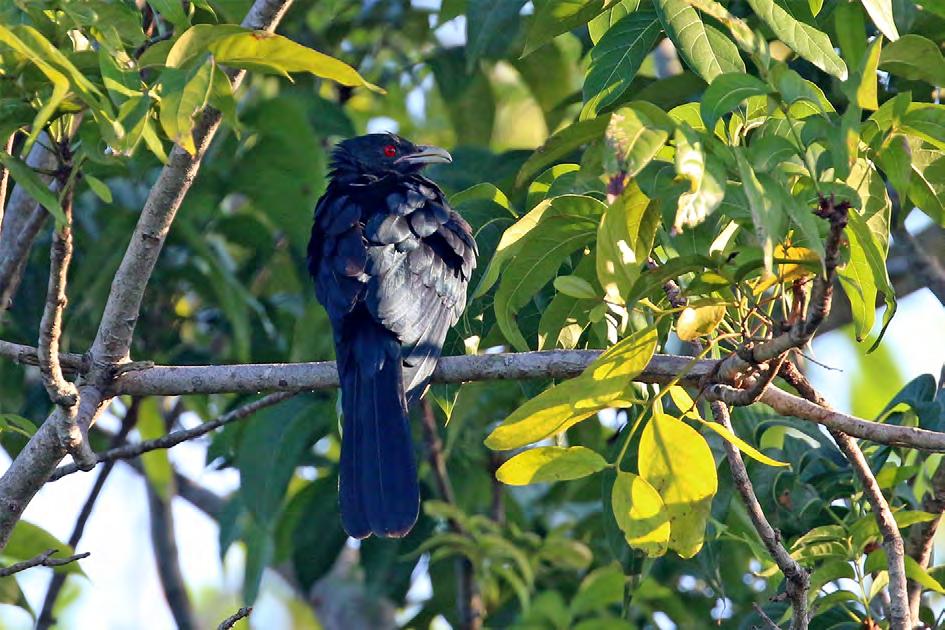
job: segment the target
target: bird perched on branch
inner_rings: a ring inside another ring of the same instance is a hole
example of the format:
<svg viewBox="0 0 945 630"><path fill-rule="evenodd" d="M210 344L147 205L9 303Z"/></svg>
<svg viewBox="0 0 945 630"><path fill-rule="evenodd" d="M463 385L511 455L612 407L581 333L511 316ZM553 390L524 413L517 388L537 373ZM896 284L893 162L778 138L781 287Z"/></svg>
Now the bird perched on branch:
<svg viewBox="0 0 945 630"><path fill-rule="evenodd" d="M407 410L422 396L439 357L447 332L465 310L467 285L476 263L477 248L469 224L449 207L441 190L419 172L428 164L452 162L449 152L436 147L416 145L393 134L369 134L338 143L332 155L331 180L325 193L318 201L308 251L309 271L315 280L317 298L326 308L332 326L341 386L343 419L339 482L339 497L343 526L348 534L359 539L369 536L400 537L407 534L415 523L419 508L419 487Z"/></svg>

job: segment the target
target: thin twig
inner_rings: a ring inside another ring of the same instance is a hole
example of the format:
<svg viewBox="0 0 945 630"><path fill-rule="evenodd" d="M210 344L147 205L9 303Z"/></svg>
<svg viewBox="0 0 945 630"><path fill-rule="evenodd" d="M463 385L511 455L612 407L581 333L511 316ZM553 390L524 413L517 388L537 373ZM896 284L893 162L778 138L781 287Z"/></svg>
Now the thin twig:
<svg viewBox="0 0 945 630"><path fill-rule="evenodd" d="M757 603L753 602L752 606L755 612L760 618L765 627L769 630L781 630L780 626L777 625L764 611Z"/></svg>
<svg viewBox="0 0 945 630"><path fill-rule="evenodd" d="M276 404L294 396L294 392L276 392L239 407L216 418L192 428L173 432L156 439L148 440L133 444L127 444L110 449L102 453L94 454L95 464L135 458L147 452L160 449L168 449L181 443L201 436L232 422L245 418L262 409ZM50 476L49 481L55 481L67 475L77 472L79 468L74 464L67 464L60 467Z"/></svg>
<svg viewBox="0 0 945 630"><path fill-rule="evenodd" d="M24 365L39 366L38 351L36 347L0 340L0 356L10 360L14 363ZM58 356L61 369L67 373L81 373L88 370L89 362L84 355L60 352Z"/></svg>
<svg viewBox="0 0 945 630"><path fill-rule="evenodd" d="M229 630L234 627L235 624L242 619L247 618L252 612L252 607L244 607L239 609L236 613L227 618L220 623L217 630Z"/></svg>
<svg viewBox="0 0 945 630"><path fill-rule="evenodd" d="M888 588L890 600L889 621L891 630L905 630L911 627L911 617L907 589L904 555L904 544L896 522L888 503L862 451L852 437L840 431L832 430L831 434L841 450L847 458L863 485L864 493L871 506L881 534L886 555L889 580ZM829 409L826 399L816 391L803 374L792 363L788 362L782 367L781 374L799 393L820 406Z"/></svg>
<svg viewBox="0 0 945 630"><path fill-rule="evenodd" d="M51 567L55 567L65 565L87 557L91 554L88 552L74 555L61 559L50 558L59 551L55 549L51 549L31 559L10 565L8 567L0 568L0 578L8 577L24 570L38 566Z"/></svg>
<svg viewBox="0 0 945 630"><path fill-rule="evenodd" d="M482 627L485 611L480 592L476 582L474 568L468 558L461 556L456 559L457 587L457 610L459 614L460 627L464 630L477 630ZM432 404L425 396L422 400L422 417L424 434L429 462L433 471L435 480L441 499L451 505L456 505L456 501L443 454L443 445L438 430ZM460 535L466 533L461 523L451 518L449 522L452 530Z"/></svg>

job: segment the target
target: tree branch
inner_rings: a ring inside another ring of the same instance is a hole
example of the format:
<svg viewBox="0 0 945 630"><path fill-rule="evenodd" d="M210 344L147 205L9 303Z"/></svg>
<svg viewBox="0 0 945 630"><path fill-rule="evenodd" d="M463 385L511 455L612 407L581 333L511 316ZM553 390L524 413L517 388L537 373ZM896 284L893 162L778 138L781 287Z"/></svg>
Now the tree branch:
<svg viewBox="0 0 945 630"><path fill-rule="evenodd" d="M845 455L862 483L866 497L870 504L883 539L883 546L886 552L889 578L890 612L890 630L904 630L912 627L909 603L907 592L903 541L893 514L865 457L856 442L847 434L841 431L831 430L831 435ZM821 407L829 410L829 406L825 398L816 391L806 378L793 363L787 362L782 366L781 375L807 399Z"/></svg>
<svg viewBox="0 0 945 630"><path fill-rule="evenodd" d="M240 620L249 616L252 611L252 607L244 607L239 609L236 613L226 619L219 625L217 630L229 630Z"/></svg>
<svg viewBox="0 0 945 630"><path fill-rule="evenodd" d="M35 366L39 365L38 351L36 347L0 340L0 356L17 364ZM61 369L67 373L81 373L88 370L88 361L84 355L69 353L59 353L58 358Z"/></svg>
<svg viewBox="0 0 945 630"><path fill-rule="evenodd" d="M2 230L3 217L10 177L9 171L0 164L0 230ZM2 149L7 153L12 154L16 134L15 132L10 134Z"/></svg>
<svg viewBox="0 0 945 630"><path fill-rule="evenodd" d="M166 501L155 489L146 476L144 480L148 501L150 528L153 554L164 595L178 630L192 630L197 628L192 604L189 598L180 568L179 555L176 539L172 509L173 493Z"/></svg>
<svg viewBox="0 0 945 630"><path fill-rule="evenodd" d="M939 260L927 254L916 238L906 230L904 225L894 231L894 237L905 251L909 265L909 272L917 276L921 283L929 288L943 306L945 306L945 270Z"/></svg>
<svg viewBox="0 0 945 630"><path fill-rule="evenodd" d="M181 443L203 435L232 422L245 418L259 410L278 403L295 395L291 392L276 392L237 408L215 419L189 429L172 432L162 437L133 444L124 444L93 455L95 464L104 462L111 463L115 461L135 458L147 452L160 449L168 449ZM67 464L60 467L50 476L49 481L55 481L67 475L77 472L80 468L74 464Z"/></svg>
<svg viewBox="0 0 945 630"><path fill-rule="evenodd" d="M89 556L89 552L74 555L61 559L50 558L59 550L51 549L29 560L17 563L4 568L0 568L0 578L8 577L24 570L38 566L51 567L56 567L71 563Z"/></svg>
<svg viewBox="0 0 945 630"><path fill-rule="evenodd" d="M808 626L807 599L810 582L809 572L794 560L782 544L780 533L771 526L764 513L756 495L741 454L737 447L726 440L723 444L735 487L739 493L755 528L765 547L787 580L785 591L792 605L792 630L805 630ZM734 433L728 408L722 401L711 402L711 407L715 421Z"/></svg>
<svg viewBox="0 0 945 630"><path fill-rule="evenodd" d="M113 365L127 361L132 337L144 292L174 217L195 178L202 159L221 121L221 113L209 107L200 117L194 131L196 153L192 156L176 145L148 196L129 244L113 280L96 336L91 348L91 368L79 390L79 402L76 419L79 430L85 434L109 401L106 390L114 376ZM61 412L58 408L38 430L0 479L0 550L5 546L14 525L31 499L53 471L63 455L63 450L55 441L55 423L64 422ZM242 24L246 28L272 31L287 11L293 0L255 0ZM229 73L234 89L240 84L245 71Z"/></svg>

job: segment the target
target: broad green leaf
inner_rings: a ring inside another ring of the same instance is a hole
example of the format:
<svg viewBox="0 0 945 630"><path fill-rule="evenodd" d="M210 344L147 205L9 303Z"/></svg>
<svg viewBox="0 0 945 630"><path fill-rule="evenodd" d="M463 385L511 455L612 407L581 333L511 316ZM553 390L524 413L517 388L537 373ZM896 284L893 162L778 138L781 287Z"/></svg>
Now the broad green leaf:
<svg viewBox="0 0 945 630"><path fill-rule="evenodd" d="M911 184L909 190L909 199L933 220L941 226L945 226L945 153L917 140L910 143L911 147Z"/></svg>
<svg viewBox="0 0 945 630"><path fill-rule="evenodd" d="M515 315L544 285L553 280L563 261L575 251L586 246L592 242L597 230L597 220L604 208L602 203L591 197L572 195L566 195L551 200L550 204L556 212L542 218L523 240L523 245L515 256L505 267L495 298L495 312L498 325L506 339L519 351L527 351L529 347L515 321Z"/></svg>
<svg viewBox="0 0 945 630"><path fill-rule="evenodd" d="M917 136L925 140L940 149L945 150L945 105L941 105L929 103L913 103L900 119L900 123L902 130Z"/></svg>
<svg viewBox="0 0 945 630"><path fill-rule="evenodd" d="M878 164L895 190L899 193L904 204L908 197L911 186L913 169L912 164L912 153L910 144L905 136L895 134L887 137L877 155Z"/></svg>
<svg viewBox="0 0 945 630"><path fill-rule="evenodd" d="M709 446L700 434L677 418L661 413L655 413L644 429L640 441L638 458L640 474L659 494L663 501L671 526L669 547L685 559L694 556L702 548L712 500L718 487L715 463Z"/></svg>
<svg viewBox="0 0 945 630"><path fill-rule="evenodd" d="M875 321L875 307L877 295L877 289L873 274L866 256L865 248L861 245L857 236L851 232L848 236L850 245L848 262L838 270L838 278L845 292L850 303L855 335L857 340L861 341L866 338L872 329Z"/></svg>
<svg viewBox="0 0 945 630"><path fill-rule="evenodd" d="M96 196L106 203L112 203L112 194L106 183L99 179L86 173L83 173L82 177Z"/></svg>
<svg viewBox="0 0 945 630"><path fill-rule="evenodd" d="M743 190L748 201L752 217L755 234L764 254L765 268L771 272L773 265L774 240L777 236L781 209L774 202L771 195L767 194L744 155L743 151L736 149L735 153L737 161L738 170L743 183Z"/></svg>
<svg viewBox="0 0 945 630"><path fill-rule="evenodd" d="M499 278L505 264L518 254L524 244L524 239L540 222L542 218L552 207L553 199L546 199L504 231L493 255L471 299L476 299L487 293ZM496 202L507 207L508 202L503 193L490 184L482 184L479 186L489 186L489 189L483 189L485 193L494 192ZM462 202L453 199L453 204L457 205Z"/></svg>
<svg viewBox="0 0 945 630"><path fill-rule="evenodd" d="M749 4L756 14L771 28L775 35L802 57L826 72L842 80L847 78L848 71L845 63L837 54L827 35L813 27L797 20L774 0L748 0Z"/></svg>
<svg viewBox="0 0 945 630"><path fill-rule="evenodd" d="M576 164L558 164L546 170L529 185L526 201L526 209L530 210L536 207L542 200L572 191L567 190L556 192L556 183L560 180L564 181L567 178L573 179L580 170L580 165Z"/></svg>
<svg viewBox="0 0 945 630"><path fill-rule="evenodd" d="M851 2L838 3L834 11L834 24L840 49L846 62L853 68L859 67L865 55L868 42L864 36L866 29L864 11L861 3Z"/></svg>
<svg viewBox="0 0 945 630"><path fill-rule="evenodd" d="M211 40L206 47L217 63L229 66L279 74L288 77L289 73L298 72L306 72L322 78L329 79L346 86L365 87L375 92L384 93L382 89L375 85L366 81L357 71L344 62L297 43L285 37L264 31L253 31L245 29L242 32Z"/></svg>
<svg viewBox="0 0 945 630"><path fill-rule="evenodd" d="M519 22L519 13L525 0L467 0L466 19L466 49L467 71L470 71L481 57L497 57L503 54L517 33Z"/></svg>
<svg viewBox="0 0 945 630"><path fill-rule="evenodd" d="M945 58L942 54L940 47L927 38L914 34L906 34L897 41L892 42L883 48L878 67L883 70L912 81L924 81L934 86L945 85Z"/></svg>
<svg viewBox="0 0 945 630"><path fill-rule="evenodd" d="M613 488L611 498L611 506L618 525L630 546L643 552L650 557L658 557L664 555L670 543L671 528L670 523L671 514L657 490L641 476L619 470Z"/></svg>
<svg viewBox="0 0 945 630"><path fill-rule="evenodd" d="M232 24L198 24L188 29L177 38L168 52L163 64L170 68L183 68L197 60L208 52L210 44L220 39L245 33L248 29Z"/></svg>
<svg viewBox="0 0 945 630"><path fill-rule="evenodd" d="M640 0L621 0L607 4L607 9L588 23L588 30L592 43L596 45L610 28L625 16L635 11L639 8Z"/></svg>
<svg viewBox="0 0 945 630"><path fill-rule="evenodd" d="M674 232L681 232L684 227L694 227L700 224L719 207L725 196L726 180L725 166L715 156L704 151L702 136L690 127L683 125L676 128L675 137L676 153L675 160L677 174L691 183L689 191L680 195L677 206L677 210L673 228Z"/></svg>
<svg viewBox="0 0 945 630"><path fill-rule="evenodd" d="M776 63L768 76L783 100L789 106L799 101L805 101L814 106L818 113L833 112L834 108L823 92L816 84L801 77L799 73L791 69L785 63Z"/></svg>
<svg viewBox="0 0 945 630"><path fill-rule="evenodd" d="M518 454L505 462L496 472L496 479L508 485L523 485L579 479L600 471L608 465L602 456L590 449L582 446L564 447L551 446L532 448Z"/></svg>
<svg viewBox="0 0 945 630"><path fill-rule="evenodd" d="M682 59L691 69L708 83L712 82L716 76L725 73L746 71L737 47L728 37L705 25L696 10L685 0L655 0L654 5L667 34L673 42ZM714 35L710 36L710 31L714 31Z"/></svg>
<svg viewBox="0 0 945 630"><path fill-rule="evenodd" d="M141 457L147 479L151 486L164 501L169 501L173 496L174 479L173 472L166 450L159 449L145 453ZM140 406L137 427L142 440L151 440L159 438L167 433L164 418L158 406L158 398L150 397L144 399Z"/></svg>
<svg viewBox="0 0 945 630"><path fill-rule="evenodd" d="M594 299L599 297L593 285L585 279L575 275L567 275L563 276L558 276L554 281L554 286L557 291L566 295L579 299Z"/></svg>
<svg viewBox="0 0 945 630"><path fill-rule="evenodd" d="M183 32L190 26L190 22L183 8L182 3L177 0L148 0L148 4L152 6L154 10L174 25L175 29L179 32Z"/></svg>
<svg viewBox="0 0 945 630"><path fill-rule="evenodd" d="M129 98L141 96L142 83L140 75L134 70L130 58L123 54L123 68L116 59L106 48L101 47L98 52L99 66L102 76L103 83L113 102L119 105Z"/></svg>
<svg viewBox="0 0 945 630"><path fill-rule="evenodd" d="M75 554L75 550L68 544L58 539L41 527L24 520L20 520L16 524L5 547L0 552L0 556L12 562L26 561L52 549L58 550L57 558L67 557ZM78 561L52 568L55 573L84 575Z"/></svg>
<svg viewBox="0 0 945 630"><path fill-rule="evenodd" d="M586 576L581 582L577 592L570 604L570 613L576 617L586 613L596 612L612 604L618 604L623 601L625 585L627 578L616 564L597 569Z"/></svg>
<svg viewBox="0 0 945 630"><path fill-rule="evenodd" d="M872 275L872 279L878 291L882 292L887 307L884 313L882 328L876 340L869 350L871 352L878 346L897 308L896 296L889 277L885 262L885 251L878 238L864 219L856 211L850 211L849 216L847 235L850 242L851 256L854 248L862 249L864 257ZM864 338L857 334L858 342Z"/></svg>
<svg viewBox="0 0 945 630"><path fill-rule="evenodd" d="M214 72L212 78L208 98L208 102L211 106L220 111L225 122L238 133L240 128L236 107L236 100L234 96L231 82L225 72Z"/></svg>
<svg viewBox="0 0 945 630"><path fill-rule="evenodd" d="M945 588L923 568L916 561L916 560L907 554L903 558L905 566L905 571L908 578L920 584L925 588L933 591L941 595L945 594ZM883 570L888 566L886 553L884 548L880 548L869 554L864 565L864 572L874 572Z"/></svg>
<svg viewBox="0 0 945 630"><path fill-rule="evenodd" d="M606 141L604 157L605 172L612 176L621 174L626 177L634 177L649 163L664 146L675 126L671 118L656 107L648 103L636 101L628 104L613 113L606 131Z"/></svg>
<svg viewBox="0 0 945 630"><path fill-rule="evenodd" d="M742 73L727 73L716 76L706 90L701 100L700 113L707 129L714 129L717 121L724 115L730 112L746 99L753 96L768 95L772 89L765 83L753 76Z"/></svg>
<svg viewBox="0 0 945 630"><path fill-rule="evenodd" d="M27 419L16 414L5 413L7 414L0 414L0 435L6 431L16 433L24 437L29 438L36 432L37 428L34 424Z"/></svg>
<svg viewBox="0 0 945 630"><path fill-rule="evenodd" d="M546 0L536 4L535 14L528 31L523 56L528 55L552 40L556 36L582 26L599 14L604 11L607 0Z"/></svg>
<svg viewBox="0 0 945 630"><path fill-rule="evenodd" d="M676 323L676 334L682 341L692 341L700 337L706 336L712 333L725 317L726 309L724 305L713 305L697 307L687 307L680 313Z"/></svg>
<svg viewBox="0 0 945 630"><path fill-rule="evenodd" d="M213 75L217 72L214 61L210 61L187 71L170 68L166 69L162 75L163 94L161 99L160 118L161 125L168 137L191 155L197 154L193 133L197 116L207 104L213 80Z"/></svg>
<svg viewBox="0 0 945 630"><path fill-rule="evenodd" d="M650 52L662 28L655 12L651 10L639 10L629 14L612 26L590 52L590 66L584 83L583 92L586 105L581 118L597 115L599 111L617 100L626 90L634 78L644 59Z"/></svg>
<svg viewBox="0 0 945 630"><path fill-rule="evenodd" d="M856 104L864 110L875 110L879 109L877 87L877 72L881 58L882 46L882 37L877 37L869 46L864 57L862 68L857 71L856 76L850 79L859 83L855 90Z"/></svg>
<svg viewBox="0 0 945 630"><path fill-rule="evenodd" d="M626 397L626 390L638 374L643 371L655 352L657 337L655 328L651 327L627 337L609 349L595 361L578 377L553 386L521 405L490 433L485 442L487 447L494 450L508 450L522 447L541 440L564 430L600 411L619 399Z"/></svg>
<svg viewBox="0 0 945 630"><path fill-rule="evenodd" d="M585 144L602 137L610 121L610 114L596 118L577 122L556 132L525 161L516 178L516 185L521 186L532 176L539 171L565 157Z"/></svg>
<svg viewBox="0 0 945 630"><path fill-rule="evenodd" d="M64 213L57 197L35 171L20 159L0 150L0 162L8 171L18 186L22 186L31 196L51 214L59 225L64 225L66 220Z"/></svg>
<svg viewBox="0 0 945 630"><path fill-rule="evenodd" d="M641 192L636 182L632 182L605 211L597 232L596 267L597 277L609 301L622 304L640 273L653 245L661 220L659 208Z"/></svg>
<svg viewBox="0 0 945 630"><path fill-rule="evenodd" d="M462 48L455 47L441 51L429 58L427 62L432 70L437 89L442 97L457 137L457 143L461 145L479 145L488 146L491 140L495 123L496 99L492 86L484 70L478 66L467 72L465 68L465 60Z"/></svg>
<svg viewBox="0 0 945 630"><path fill-rule="evenodd" d="M591 300L580 299L558 292L543 310L538 327L538 349L543 350L557 348L572 349L578 346L580 338L589 322L589 310L598 303L603 292L599 287L595 287L595 298ZM581 258L574 271L572 277L580 278L592 286L596 283L595 262L596 254L592 252Z"/></svg>
<svg viewBox="0 0 945 630"><path fill-rule="evenodd" d="M861 0L863 5L871 19L881 33L888 39L893 42L899 39L899 35L893 14L892 0Z"/></svg>

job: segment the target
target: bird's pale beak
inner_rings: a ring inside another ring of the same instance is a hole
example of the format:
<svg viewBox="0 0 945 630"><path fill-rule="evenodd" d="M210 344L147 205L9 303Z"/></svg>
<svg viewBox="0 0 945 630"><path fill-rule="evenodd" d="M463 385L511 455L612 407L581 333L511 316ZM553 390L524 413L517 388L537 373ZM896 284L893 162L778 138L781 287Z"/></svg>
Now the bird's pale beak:
<svg viewBox="0 0 945 630"><path fill-rule="evenodd" d="M417 145L415 152L403 156L396 160L397 163L405 162L411 164L452 163L452 156L446 150L435 146Z"/></svg>

